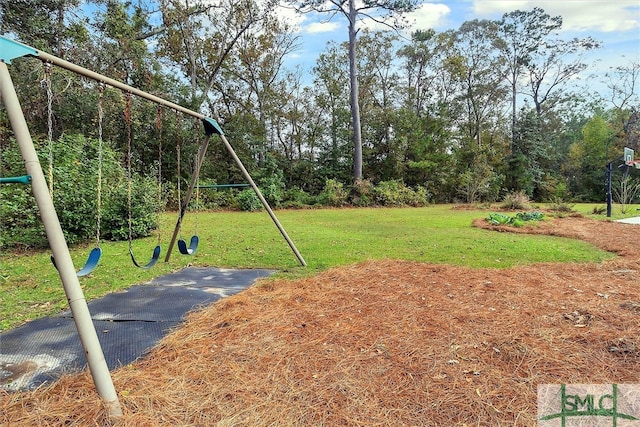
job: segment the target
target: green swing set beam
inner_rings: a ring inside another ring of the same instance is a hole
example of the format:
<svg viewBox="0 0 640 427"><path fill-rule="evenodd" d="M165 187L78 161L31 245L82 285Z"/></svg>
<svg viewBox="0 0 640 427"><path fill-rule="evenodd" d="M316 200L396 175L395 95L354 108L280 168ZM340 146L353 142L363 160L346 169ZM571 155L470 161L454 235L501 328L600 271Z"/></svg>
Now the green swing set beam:
<svg viewBox="0 0 640 427"><path fill-rule="evenodd" d="M33 178L29 175L22 175L24 176L10 177L4 177L0 178L0 184L6 184L15 183L24 184L26 185L31 183L32 179Z"/></svg>
<svg viewBox="0 0 640 427"><path fill-rule="evenodd" d="M197 186L197 188L202 189L210 189L227 188L248 187L249 187L249 184L203 184L205 185L201 185Z"/></svg>

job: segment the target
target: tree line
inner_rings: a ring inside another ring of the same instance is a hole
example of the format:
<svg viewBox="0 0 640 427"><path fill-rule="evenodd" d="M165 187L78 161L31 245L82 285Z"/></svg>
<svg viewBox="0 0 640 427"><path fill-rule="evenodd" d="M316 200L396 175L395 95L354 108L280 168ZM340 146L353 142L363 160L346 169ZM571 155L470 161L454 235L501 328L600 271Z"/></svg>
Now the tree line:
<svg viewBox="0 0 640 427"><path fill-rule="evenodd" d="M638 115L640 63L633 61L609 71L603 83L604 93L589 91L589 79L579 88L575 79L590 72L583 55L601 44L591 38L567 40L558 35L563 18L549 15L539 8L508 13L498 20L470 20L455 29L442 32L426 29L414 32L408 41L396 31L358 31L357 43L329 43L319 56L310 74L285 66L285 59L297 50L299 41L291 28L276 15L274 2L218 0L214 2L163 0L149 2L55 0L0 1L0 33L219 120L240 158L275 204L304 205L311 198L343 191L340 202L364 205L377 199L371 193L382 183L385 190L412 189L430 202L490 202L519 191L538 201L605 201L604 165L620 156L624 146L640 150ZM187 181L202 131L197 123L167 111L162 112L164 148L159 156L157 106L134 99L131 159L136 173L149 178L161 169L163 182L174 191L177 180ZM53 107L52 133L55 139L75 134L96 138L96 84L62 70L52 71ZM24 58L11 63L11 72L32 132L42 142L48 133L47 100L41 83L45 68L36 59ZM105 95L103 134L107 145L124 159L127 154L123 121L124 95L108 88ZM222 145L214 144L208 151L200 182L222 184L242 182L242 177ZM356 61L360 129L354 130L350 59ZM361 172L354 175L354 134L361 133ZM11 143L6 116L0 119L0 137L3 150ZM176 150L180 140L182 164L179 177ZM635 179L631 174L616 179Z"/></svg>

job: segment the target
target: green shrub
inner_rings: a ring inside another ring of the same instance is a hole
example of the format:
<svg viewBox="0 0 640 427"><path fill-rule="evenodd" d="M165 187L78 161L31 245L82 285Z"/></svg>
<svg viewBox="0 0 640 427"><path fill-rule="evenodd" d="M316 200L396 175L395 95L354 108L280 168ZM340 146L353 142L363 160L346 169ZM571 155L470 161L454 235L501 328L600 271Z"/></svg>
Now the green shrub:
<svg viewBox="0 0 640 427"><path fill-rule="evenodd" d="M241 191L235 188L230 188L226 189L200 189L199 209L211 209L238 208L237 194ZM196 201L194 197L189 208L192 210L196 210Z"/></svg>
<svg viewBox="0 0 640 427"><path fill-rule="evenodd" d="M431 198L431 194L426 188L422 186L418 186L410 195L411 197L407 200L407 204L411 206L418 207L427 206Z"/></svg>
<svg viewBox="0 0 640 427"><path fill-rule="evenodd" d="M259 187L261 192L263 196L270 206L270 207L275 208L279 206L284 196L284 184L275 180L264 180Z"/></svg>
<svg viewBox="0 0 640 427"><path fill-rule="evenodd" d="M97 225L97 198L98 142L80 135L62 135L53 145L53 200L59 220L67 241L71 243L95 238ZM12 185L0 185L2 239L1 244L5 247L29 247L44 248L48 247L38 209L30 186ZM126 174L115 153L105 141L103 145L102 172L101 237L119 239L128 238L128 231L123 233L123 224L127 226ZM132 210L135 221L135 236L147 236L157 225L158 202L156 181L152 178L146 179L135 177L133 188L134 196ZM16 144L12 143L2 149L2 175L7 177L25 174L24 164ZM49 144L35 140L35 144L46 177L48 177Z"/></svg>
<svg viewBox="0 0 640 427"><path fill-rule="evenodd" d="M157 181L150 177L136 177L132 180L131 193L132 239L149 236L158 226L159 201L158 196ZM106 192L105 197L109 202L103 205L102 216L102 236L108 240L127 240L129 236L128 211L128 185L126 180L112 187Z"/></svg>
<svg viewBox="0 0 640 427"><path fill-rule="evenodd" d="M40 220L38 209L34 198L28 186L16 185L0 185L0 221L1 225L0 240L0 247L9 247L21 249L25 249L33 247L39 248L43 248L47 246L46 237L44 232L44 228Z"/></svg>
<svg viewBox="0 0 640 427"><path fill-rule="evenodd" d="M273 208L275 208L279 206L284 197L285 185L283 172L278 166L277 162L273 156L268 153L265 157L260 168L253 174L255 181L267 203Z"/></svg>
<svg viewBox="0 0 640 427"><path fill-rule="evenodd" d="M501 205L502 208L506 209L515 210L528 209L530 206L530 200L524 191L519 191L517 192L513 192L506 194Z"/></svg>
<svg viewBox="0 0 640 427"><path fill-rule="evenodd" d="M301 208L313 205L315 201L313 196L309 195L303 190L298 187L294 187L285 191L283 200L282 207L291 208Z"/></svg>
<svg viewBox="0 0 640 427"><path fill-rule="evenodd" d="M258 197L253 189L247 189L239 192L236 198L239 208L244 211L258 211L264 208Z"/></svg>
<svg viewBox="0 0 640 427"><path fill-rule="evenodd" d="M467 170L458 176L458 193L466 203L474 203L483 201L487 201L491 202L496 200L504 180L503 176L496 173L486 160L479 159Z"/></svg>
<svg viewBox="0 0 640 427"><path fill-rule="evenodd" d="M515 217L517 220L526 221L539 221L543 219L545 215L541 212L537 211L532 211L530 212L521 212L516 214Z"/></svg>
<svg viewBox="0 0 640 427"><path fill-rule="evenodd" d="M357 180L351 187L349 198L352 205L360 207L364 207L371 206L374 202L374 196L375 188L371 181L367 180Z"/></svg>
<svg viewBox="0 0 640 427"><path fill-rule="evenodd" d="M392 180L390 181L381 181L374 189L375 204L382 206L402 206L405 204L400 190L405 186L400 181Z"/></svg>
<svg viewBox="0 0 640 427"><path fill-rule="evenodd" d="M499 213L492 213L486 219L487 221L493 225L507 225L511 223L511 218L510 216Z"/></svg>
<svg viewBox="0 0 640 427"><path fill-rule="evenodd" d="M521 227L524 225L525 221L522 220L515 217L512 219L510 224L515 227Z"/></svg>
<svg viewBox="0 0 640 427"><path fill-rule="evenodd" d="M552 199L552 201L549 205L550 210L555 212L568 213L573 211L573 207L574 205L569 204L565 202L561 199L556 197Z"/></svg>
<svg viewBox="0 0 640 427"><path fill-rule="evenodd" d="M500 213L493 213L488 216L485 220L494 225L510 225L515 227L519 227L523 226L526 222L531 221L539 221L544 218L544 214L540 212L536 211L526 212L518 213L514 216L511 216Z"/></svg>
<svg viewBox="0 0 640 427"><path fill-rule="evenodd" d="M324 188L318 197L318 200L322 205L327 206L337 207L344 206L347 202L347 193L342 183L336 180L331 179L327 179Z"/></svg>
<svg viewBox="0 0 640 427"><path fill-rule="evenodd" d="M382 206L415 206L413 207L426 206L428 203L429 195L427 191L424 187L418 187L417 191L407 187L402 181L394 180L381 182L375 187L373 192L375 199L375 204Z"/></svg>

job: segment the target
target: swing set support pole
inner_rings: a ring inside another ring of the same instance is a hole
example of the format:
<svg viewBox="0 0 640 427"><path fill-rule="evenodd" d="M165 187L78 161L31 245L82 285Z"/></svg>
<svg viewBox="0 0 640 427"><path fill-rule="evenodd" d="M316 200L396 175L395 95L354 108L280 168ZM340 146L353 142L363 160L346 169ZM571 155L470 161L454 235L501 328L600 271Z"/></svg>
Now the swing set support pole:
<svg viewBox="0 0 640 427"><path fill-rule="evenodd" d="M212 134L207 134L205 139L199 148L190 185L180 208L179 215L177 221L165 258L165 262L169 262L171 254L181 227L182 221L197 183L200 171L208 146Z"/></svg>
<svg viewBox="0 0 640 427"><path fill-rule="evenodd" d="M249 183L265 209L297 258L300 263L303 267L307 266L306 262L281 224L273 211L249 173L244 166L240 159L235 152L233 148L216 122L209 119L205 119L205 125L213 126L224 144L227 150L236 163L245 178Z"/></svg>
<svg viewBox="0 0 640 427"><path fill-rule="evenodd" d="M121 417L123 413L109 371L76 271L52 200L50 196L46 180L40 163L8 69L4 59L0 57L0 97L5 107L16 139L25 163L27 174L31 175L32 190L35 197L48 241L57 264L58 269L84 352L98 393L103 400L111 417Z"/></svg>

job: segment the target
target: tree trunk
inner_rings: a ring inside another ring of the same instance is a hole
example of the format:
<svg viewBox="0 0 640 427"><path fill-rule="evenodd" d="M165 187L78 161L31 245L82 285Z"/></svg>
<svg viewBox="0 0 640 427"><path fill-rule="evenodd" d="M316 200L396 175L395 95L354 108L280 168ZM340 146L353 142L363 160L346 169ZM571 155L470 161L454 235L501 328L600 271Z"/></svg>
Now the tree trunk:
<svg viewBox="0 0 640 427"><path fill-rule="evenodd" d="M353 172L354 182L362 179L362 144L359 103L359 92L357 75L356 52L356 39L357 33L356 24L357 12L355 4L355 0L349 0L349 56L351 112L352 120L354 149Z"/></svg>
<svg viewBox="0 0 640 427"><path fill-rule="evenodd" d="M516 135L517 115L517 84L516 80L518 76L517 75L517 71L513 71L511 78L511 105L512 109L511 116L511 153L514 154L515 152Z"/></svg>

